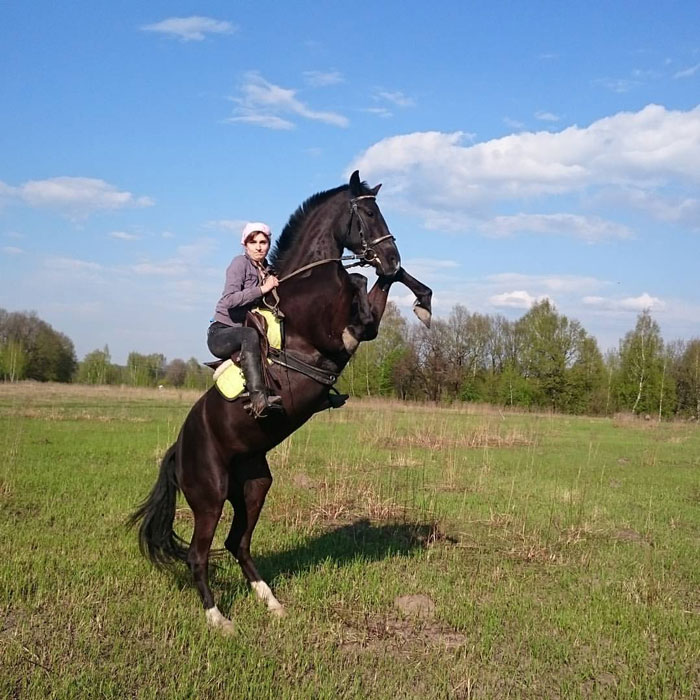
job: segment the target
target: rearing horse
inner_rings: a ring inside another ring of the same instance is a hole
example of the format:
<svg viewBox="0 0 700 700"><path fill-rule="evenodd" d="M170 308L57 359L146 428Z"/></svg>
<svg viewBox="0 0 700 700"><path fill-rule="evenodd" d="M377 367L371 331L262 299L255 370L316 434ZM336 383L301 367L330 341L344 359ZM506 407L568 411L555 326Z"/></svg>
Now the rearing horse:
<svg viewBox="0 0 700 700"><path fill-rule="evenodd" d="M270 370L278 383L285 413L255 421L243 408L242 401L227 402L213 386L191 408L175 443L165 452L157 481L148 497L130 518L131 524L139 523L140 550L157 566L184 560L189 565L210 625L229 633L234 625L217 609L208 583L208 560L212 540L226 499L233 505L234 517L225 545L238 562L252 588L274 614L284 615L283 607L260 576L250 554L251 538L273 478L265 454L328 404L328 392L360 342L376 337L392 282L401 281L417 295L416 313L428 326L432 291L400 268L400 255L375 200L380 185L371 189L361 182L357 170L346 185L312 196L291 216L270 257L280 281L279 306L285 317L285 351ZM177 492L181 490L194 515L194 531L189 546L173 530ZM350 249L361 262L376 268L379 277L368 294L364 276L349 274L341 263L344 248Z"/></svg>

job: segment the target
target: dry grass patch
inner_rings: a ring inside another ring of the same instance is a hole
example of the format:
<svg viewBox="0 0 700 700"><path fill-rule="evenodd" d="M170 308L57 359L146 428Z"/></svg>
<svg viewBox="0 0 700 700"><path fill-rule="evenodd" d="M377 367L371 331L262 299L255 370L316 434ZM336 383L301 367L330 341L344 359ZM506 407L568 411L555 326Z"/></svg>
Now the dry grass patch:
<svg viewBox="0 0 700 700"><path fill-rule="evenodd" d="M127 386L66 384L54 382L40 382L32 380L25 381L0 383L0 398L9 398L25 400L30 399L39 401L48 400L64 402L78 399L113 400L123 400L130 401L143 399L148 400L177 400L189 404L193 403L204 393L200 390L165 387L161 389L146 387L131 387Z"/></svg>
<svg viewBox="0 0 700 700"><path fill-rule="evenodd" d="M340 633L340 650L351 653L369 653L375 655L389 655L399 657L412 657L423 654L432 647L452 650L464 645L467 641L467 637L435 619L435 604L429 596L421 594L399 596L394 601L394 610L390 613L373 615L339 614L343 626Z"/></svg>
<svg viewBox="0 0 700 700"><path fill-rule="evenodd" d="M373 439L374 444L378 447L386 449L419 448L433 450L443 450L451 448L504 448L528 446L533 445L535 441L517 429L512 429L504 434L491 431L488 426L479 426L469 431L462 432L458 435L449 435L445 433L437 433L429 431L420 431L407 435L378 436Z"/></svg>
<svg viewBox="0 0 700 700"><path fill-rule="evenodd" d="M320 523L325 525L351 522L363 518L375 521L407 521L408 507L396 503L393 499L376 494L372 488L367 486L351 491L345 488L335 488L324 481L318 489L318 499L311 507L309 518L309 524L313 527Z"/></svg>
<svg viewBox="0 0 700 700"><path fill-rule="evenodd" d="M0 409L0 416L7 416L52 422L71 421L89 421L103 423L115 421L133 423L142 423L153 422L152 418L122 415L118 416L84 410L69 410L65 408L58 409L48 406L27 407L19 410L7 408Z"/></svg>

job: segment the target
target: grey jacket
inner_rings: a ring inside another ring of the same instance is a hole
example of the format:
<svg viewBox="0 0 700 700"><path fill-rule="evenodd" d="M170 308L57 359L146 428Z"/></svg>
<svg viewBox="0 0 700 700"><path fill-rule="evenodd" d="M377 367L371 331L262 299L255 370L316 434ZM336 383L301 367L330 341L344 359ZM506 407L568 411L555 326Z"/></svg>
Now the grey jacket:
<svg viewBox="0 0 700 700"><path fill-rule="evenodd" d="M262 285L261 272L246 254L235 257L227 268L224 288L215 310L213 320L232 326L241 326L248 310L255 307L262 296L260 285ZM267 269L267 261L264 261L262 267Z"/></svg>

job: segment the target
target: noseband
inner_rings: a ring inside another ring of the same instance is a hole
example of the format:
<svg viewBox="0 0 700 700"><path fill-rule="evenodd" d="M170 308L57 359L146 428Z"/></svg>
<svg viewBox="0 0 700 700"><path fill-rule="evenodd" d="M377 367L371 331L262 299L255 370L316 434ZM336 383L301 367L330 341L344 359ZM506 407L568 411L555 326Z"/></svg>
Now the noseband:
<svg viewBox="0 0 700 700"><path fill-rule="evenodd" d="M348 223L347 236L349 237L352 225L353 217L357 216L361 246L360 254L346 255L335 258L328 258L316 261L303 266L284 276L279 278L280 283L314 267L331 262L342 262L348 260L358 261L344 267L347 268L358 266L368 266L378 257L374 248L377 244L389 239L396 240L392 234L388 234L368 242L365 233L364 220L357 206L357 201L363 199L376 199L376 195L361 195L350 199L350 218ZM276 300L275 309L279 301L276 290L272 289L272 293ZM267 303L263 297L264 304L272 309Z"/></svg>
<svg viewBox="0 0 700 700"><path fill-rule="evenodd" d="M395 240L394 236L390 234L385 235L368 242L365 233L366 226L363 218L357 205L358 201L364 199L376 199L376 195L361 195L350 199L350 219L348 225L348 237L351 231L353 217L357 216L361 249L358 258L363 262L368 264L372 262L377 258L377 254L374 248L379 243L389 239Z"/></svg>

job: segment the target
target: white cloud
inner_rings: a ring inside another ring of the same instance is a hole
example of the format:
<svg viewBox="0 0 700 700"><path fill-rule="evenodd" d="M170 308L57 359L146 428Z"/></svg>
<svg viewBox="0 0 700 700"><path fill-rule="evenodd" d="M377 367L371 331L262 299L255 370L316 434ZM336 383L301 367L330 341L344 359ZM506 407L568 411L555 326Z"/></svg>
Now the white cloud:
<svg viewBox="0 0 700 700"><path fill-rule="evenodd" d="M361 111L371 114L375 115L382 118L389 118L393 116L393 113L389 109L382 107L373 107L375 108L369 107L371 108L365 108Z"/></svg>
<svg viewBox="0 0 700 700"><path fill-rule="evenodd" d="M539 111L534 115L537 120L549 122L556 122L560 121L560 117L552 112L543 111Z"/></svg>
<svg viewBox="0 0 700 700"><path fill-rule="evenodd" d="M635 80L626 78L603 78L593 81L595 85L599 85L613 92L620 94L628 92L637 87L641 84L639 80Z"/></svg>
<svg viewBox="0 0 700 700"><path fill-rule="evenodd" d="M496 216L481 226L481 231L487 235L499 237L513 235L519 233L534 233L561 236L569 236L592 242L609 239L623 239L632 237L632 232L626 226L597 217L591 217L568 214L553 214L541 215L518 214L510 216Z"/></svg>
<svg viewBox="0 0 700 700"><path fill-rule="evenodd" d="M204 274L202 260L216 248L216 241L211 238L199 238L188 244L178 246L173 257L157 261L145 259L126 268L124 272L146 277L166 277L173 278L192 274L194 270L198 271L195 276Z"/></svg>
<svg viewBox="0 0 700 700"><path fill-rule="evenodd" d="M202 41L207 34L230 34L237 31L237 27L229 22L201 16L191 16L189 17L172 17L153 24L143 26L140 30L160 33L186 41Z"/></svg>
<svg viewBox="0 0 700 700"><path fill-rule="evenodd" d="M678 79L690 77L694 76L700 69L700 63L699 63L687 68L679 71L674 74L674 79Z"/></svg>
<svg viewBox="0 0 700 700"><path fill-rule="evenodd" d="M567 206L576 206L577 198L591 198L604 189L629 188L667 200L670 192L685 199L691 209L700 179L700 106L688 111L669 110L657 105L650 105L637 112L623 112L599 120L586 127L571 126L560 131L523 132L479 143L468 143L464 132L419 132L386 138L371 146L354 161L348 170L359 169L364 177L392 183L383 193L387 203L413 216L421 217L426 227L454 230L485 230L492 228L508 233L526 226L544 233L566 232L589 241L631 236L627 226L594 215L529 213L522 210L537 204L544 197L568 195ZM504 204L511 210L517 206L524 213L493 220L493 208ZM628 207L638 211L644 204L637 207L630 201Z"/></svg>
<svg viewBox="0 0 700 700"><path fill-rule="evenodd" d="M517 273L500 273L486 277L487 281L494 284L507 287L524 286L550 292L561 294L583 293L599 289L611 283L594 277L570 275L528 275Z"/></svg>
<svg viewBox="0 0 700 700"><path fill-rule="evenodd" d="M431 267L441 269L452 269L460 267L460 265L457 261L442 259L420 258L414 258L408 261L411 266L420 265L426 267Z"/></svg>
<svg viewBox="0 0 700 700"><path fill-rule="evenodd" d="M29 181L17 187L12 187L0 182L0 191L14 200L23 202L33 207L54 209L76 218L83 218L96 211L105 210L114 210L122 208L151 206L154 202L150 197L138 197L127 191L120 191L114 186L100 179L92 178L62 176L43 180Z"/></svg>
<svg viewBox="0 0 700 700"><path fill-rule="evenodd" d="M274 115L254 113L245 108L241 108L237 110L238 116L229 118L227 121L235 123L242 123L274 130L291 130L295 128L295 124L290 121Z"/></svg>
<svg viewBox="0 0 700 700"><path fill-rule="evenodd" d="M525 124L523 122L513 119L509 117L503 117L503 123L510 128L519 131L525 128Z"/></svg>
<svg viewBox="0 0 700 700"><path fill-rule="evenodd" d="M517 290L513 291L494 295L489 298L489 302L495 307L516 308L527 309L537 302L549 297L546 296L534 296L523 290Z"/></svg>
<svg viewBox="0 0 700 700"><path fill-rule="evenodd" d="M597 193L589 202L610 207L631 209L650 216L657 221L681 224L695 230L700 230L700 199L689 195L676 195L669 193L658 194L650 190L632 186L610 187Z"/></svg>
<svg viewBox="0 0 700 700"><path fill-rule="evenodd" d="M179 276L185 274L187 270L186 264L180 259L173 258L158 262L143 262L134 264L128 267L129 271L138 275L151 276L165 276L170 277Z"/></svg>
<svg viewBox="0 0 700 700"><path fill-rule="evenodd" d="M406 95L401 91L394 91L378 90L375 99L383 99L397 106L405 108L406 107L410 107L415 105L415 100L412 98Z"/></svg>
<svg viewBox="0 0 700 700"><path fill-rule="evenodd" d="M54 271L74 273L87 272L89 273L102 271L103 267L99 263L66 257L52 257L44 260L44 267Z"/></svg>
<svg viewBox="0 0 700 700"><path fill-rule="evenodd" d="M585 296L582 301L585 305L603 310L616 311L625 311L640 312L646 309L654 311L661 311L665 309L667 305L664 301L645 292L639 296L615 299L598 296Z"/></svg>
<svg viewBox="0 0 700 700"><path fill-rule="evenodd" d="M54 312L69 314L74 317L93 317L104 313L104 309L105 305L100 301L87 301L67 303L52 301L47 304L47 308Z"/></svg>
<svg viewBox="0 0 700 700"><path fill-rule="evenodd" d="M330 71L326 72L311 70L313 71L305 71L303 74L307 84L313 87L323 87L343 83L344 79L341 73L337 71Z"/></svg>
<svg viewBox="0 0 700 700"><path fill-rule="evenodd" d="M113 231L108 234L109 237L120 240L128 241L139 240L140 236L126 232L120 231Z"/></svg>
<svg viewBox="0 0 700 700"><path fill-rule="evenodd" d="M402 267L409 271L412 276L427 282L444 282L447 277L452 273L456 272L461 266L455 261L444 259L420 258L413 258L402 261Z"/></svg>
<svg viewBox="0 0 700 700"><path fill-rule="evenodd" d="M8 255L19 255L24 253L25 251L19 247L13 246L6 246L2 248L3 252Z"/></svg>
<svg viewBox="0 0 700 700"><path fill-rule="evenodd" d="M243 228L247 222L246 220L240 220L236 219L232 220L224 219L219 220L211 220L205 223L206 228L210 229L236 233L240 235Z"/></svg>
<svg viewBox="0 0 700 700"><path fill-rule="evenodd" d="M290 115L341 127L347 127L350 121L344 116L335 112L314 110L296 97L297 91L272 84L256 72L246 74L245 81L241 88L241 96L230 98L238 105L234 111L234 116L227 121L245 123L272 129L292 129L296 125L286 117Z"/></svg>

